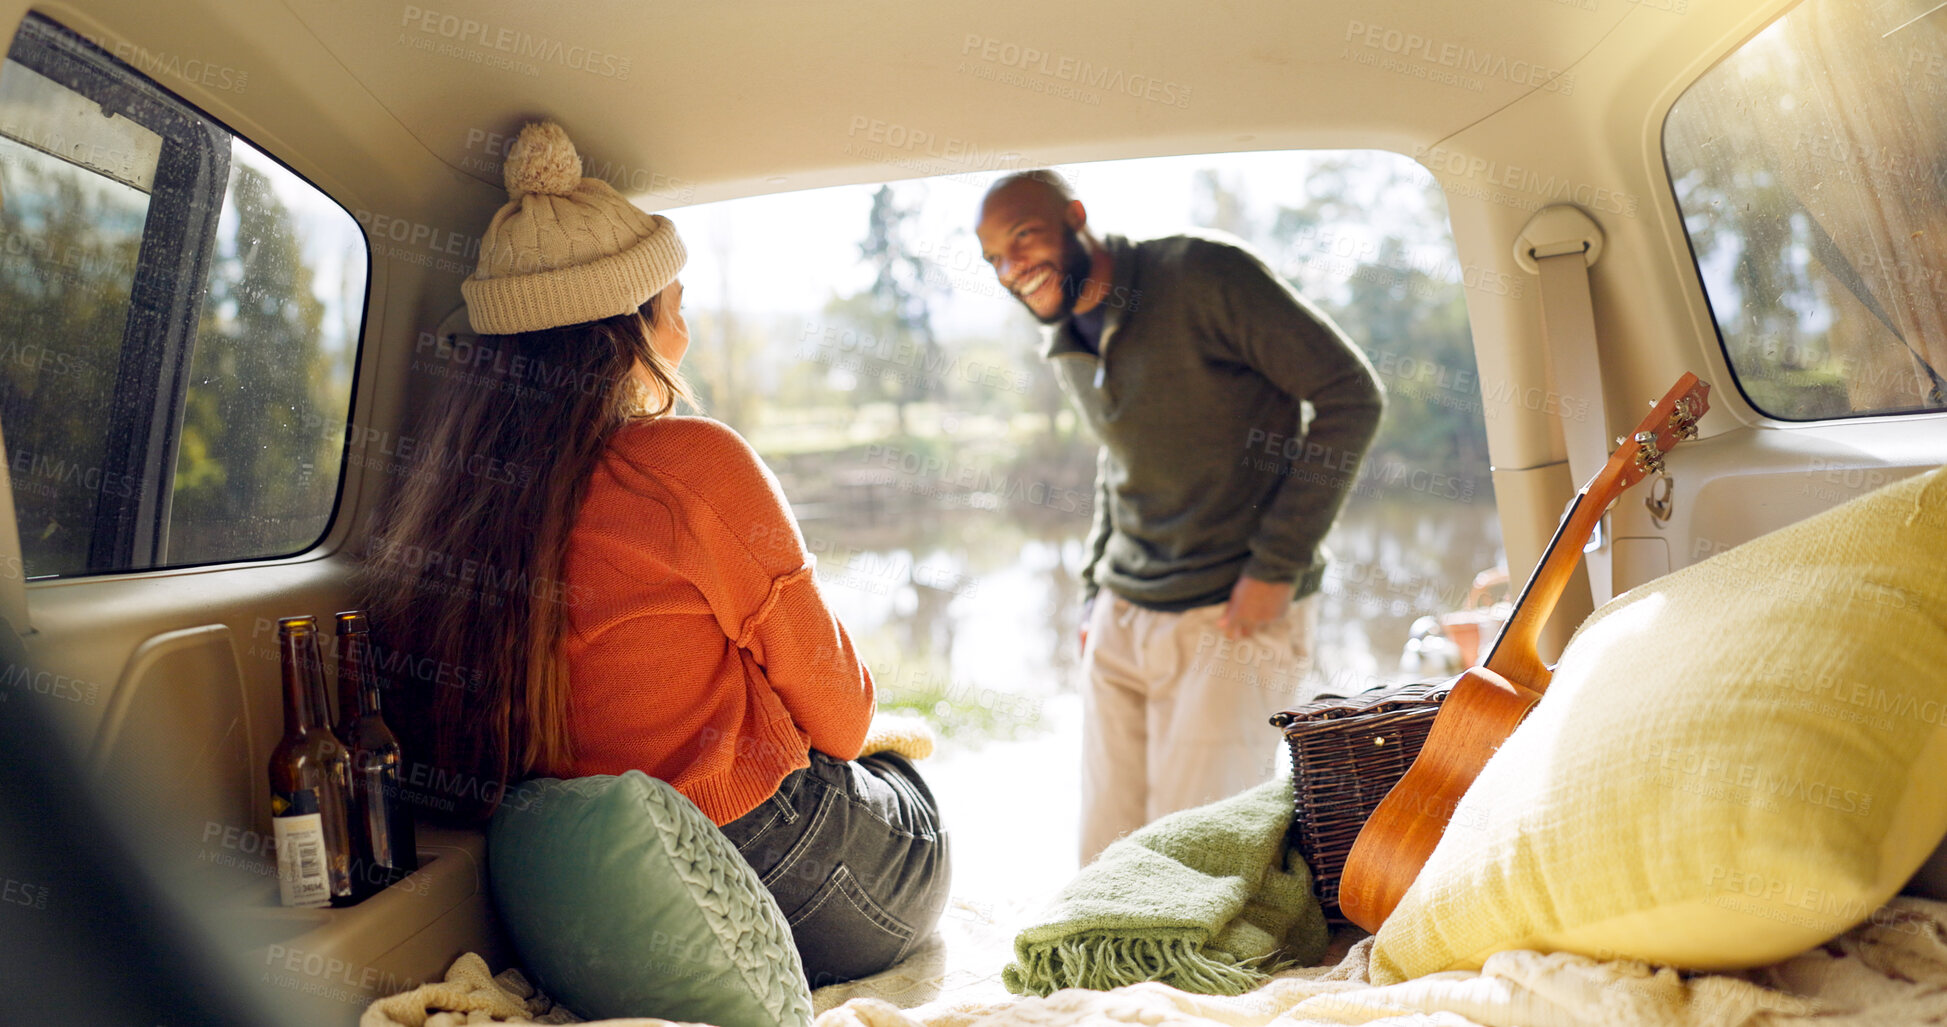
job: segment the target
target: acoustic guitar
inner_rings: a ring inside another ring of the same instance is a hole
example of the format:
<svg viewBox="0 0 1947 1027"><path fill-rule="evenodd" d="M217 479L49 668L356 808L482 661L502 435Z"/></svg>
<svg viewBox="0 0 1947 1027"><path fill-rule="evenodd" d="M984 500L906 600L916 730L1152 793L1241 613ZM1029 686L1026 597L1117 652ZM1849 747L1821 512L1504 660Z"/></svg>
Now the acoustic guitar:
<svg viewBox="0 0 1947 1027"><path fill-rule="evenodd" d="M1457 804L1489 758L1520 723L1548 685L1553 673L1536 652L1539 633L1560 597L1593 530L1612 502L1631 485L1663 470L1663 456L1679 442L1695 437L1697 422L1708 408L1709 384L1686 372L1628 438L1623 438L1602 469L1576 495L1482 664L1456 677L1414 763L1368 818L1348 855L1340 883L1339 906L1348 919L1375 934L1395 908L1441 838Z"/></svg>

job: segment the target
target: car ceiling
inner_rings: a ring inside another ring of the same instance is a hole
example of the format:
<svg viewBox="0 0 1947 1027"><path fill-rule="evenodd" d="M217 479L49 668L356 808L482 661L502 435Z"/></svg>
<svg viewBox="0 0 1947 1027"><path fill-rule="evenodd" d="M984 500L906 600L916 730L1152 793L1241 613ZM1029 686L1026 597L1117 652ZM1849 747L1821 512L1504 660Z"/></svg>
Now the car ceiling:
<svg viewBox="0 0 1947 1027"><path fill-rule="evenodd" d="M1572 70L1626 19L1668 16L1631 0L1513 0L1503 3L1348 0L1060 5L1009 0L975 6L909 3L537 4L472 0L290 0L288 12L414 138L453 169L497 186L496 163L482 159L494 137L532 116L555 116L583 143L586 158L632 172L636 191L706 199L848 182L1124 156L1315 145L1381 147L1409 152L1463 130ZM1476 70L1460 87L1438 76Z"/></svg>
<svg viewBox="0 0 1947 1027"><path fill-rule="evenodd" d="M1634 377L1714 359L1710 323L1668 202L1659 141L1661 114L1694 77L1785 9L1793 0L1224 0L1199 7L1142 0L1106 5L737 2L679 5L601 0L547 6L494 0L65 0L35 8L91 38L146 54L224 62L249 75L248 89L222 90L163 80L334 196L359 218L409 220L414 230L473 233L503 200L495 142L536 116L561 120L596 173L649 209L823 186L1104 159L1247 150L1372 147L1431 157L1463 259L1511 275L1510 245L1534 205L1479 199L1480 187L1511 174L1601 188L1644 214L1603 219L1616 258L1604 261L1596 289L1617 288L1639 300L1610 306L1612 331L1644 352L1618 373L1618 388L1647 391ZM1468 308L1484 370L1514 381L1543 380L1537 323L1526 304L1470 294ZM375 283L374 302L390 305L391 279L406 289L393 332L437 326L458 305L457 281L419 287L404 266L388 266ZM1524 416L1489 425L1497 465L1527 468L1559 457L1553 427ZM1087 81L1107 74L1177 87L1178 104ZM583 71L592 50L618 75ZM1079 85L1081 100L1048 90Z"/></svg>

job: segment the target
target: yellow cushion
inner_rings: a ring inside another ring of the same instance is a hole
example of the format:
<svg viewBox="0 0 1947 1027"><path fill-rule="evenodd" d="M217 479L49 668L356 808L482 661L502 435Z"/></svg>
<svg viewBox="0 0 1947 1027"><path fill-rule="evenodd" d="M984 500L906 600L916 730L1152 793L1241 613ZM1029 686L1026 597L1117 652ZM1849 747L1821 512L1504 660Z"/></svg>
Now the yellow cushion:
<svg viewBox="0 0 1947 1027"><path fill-rule="evenodd" d="M1508 949L1556 950L1714 970L1760 965L1803 951L1866 919L1903 884L1947 833L1947 474L1937 470L1893 485L1632 590L1601 608L1577 630L1541 703L1489 762L1458 806L1443 840L1376 940L1371 964L1374 980L1387 984L1441 970L1478 968L1489 954Z"/></svg>

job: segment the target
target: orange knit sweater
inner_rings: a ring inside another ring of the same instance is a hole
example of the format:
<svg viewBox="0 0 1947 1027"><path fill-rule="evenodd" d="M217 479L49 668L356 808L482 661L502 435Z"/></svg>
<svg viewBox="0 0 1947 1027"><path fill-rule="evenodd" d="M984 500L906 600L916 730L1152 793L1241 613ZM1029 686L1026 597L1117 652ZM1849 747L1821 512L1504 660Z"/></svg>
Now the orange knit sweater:
<svg viewBox="0 0 1947 1027"><path fill-rule="evenodd" d="M591 479L569 538L564 574L571 608L564 652L570 677L572 738L577 758L566 776L616 774L633 768L669 782L721 826L769 798L787 773L807 765L810 746L838 759L856 759L874 709L873 680L817 589L810 558L776 480L743 438L719 422L703 418L667 417L633 423L615 433Z"/></svg>

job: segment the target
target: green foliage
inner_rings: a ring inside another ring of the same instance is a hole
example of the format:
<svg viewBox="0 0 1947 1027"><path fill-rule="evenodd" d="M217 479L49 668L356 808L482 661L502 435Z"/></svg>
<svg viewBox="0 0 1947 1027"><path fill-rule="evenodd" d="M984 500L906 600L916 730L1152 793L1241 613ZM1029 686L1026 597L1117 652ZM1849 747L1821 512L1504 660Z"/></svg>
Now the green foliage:
<svg viewBox="0 0 1947 1027"><path fill-rule="evenodd" d="M929 652L926 671L894 680L891 687L881 685L877 691L877 709L884 712L916 714L927 722L943 740L963 742L997 739L1019 739L1046 732L1049 727L1039 715L1040 704L1024 697L952 682L943 658ZM887 656L875 657L867 650L867 664L876 668L900 666Z"/></svg>
<svg viewBox="0 0 1947 1027"><path fill-rule="evenodd" d="M1816 419L1940 407L1939 372L1947 363L1939 329L1940 283L1946 269L1938 151L1942 127L1939 76L1914 76L1904 56L1938 50L1947 30L1894 6L1825 1L1804 4L1700 78L1677 101L1665 123L1664 144L1673 187L1729 362L1747 396L1762 412L1785 419Z"/></svg>
<svg viewBox="0 0 1947 1027"><path fill-rule="evenodd" d="M1460 269L1446 225L1444 197L1430 177L1415 179L1403 174L1398 160L1368 153L1324 160L1306 181L1307 201L1299 207L1282 207L1259 237L1269 252L1289 258L1275 263L1291 284L1332 318L1374 363L1387 390L1387 412L1368 458L1368 466L1388 460L1486 481L1488 464L1482 397ZM1389 198L1424 215L1380 222L1373 210Z"/></svg>
<svg viewBox="0 0 1947 1027"><path fill-rule="evenodd" d="M349 395L349 365L322 347L325 307L314 294L313 274L300 253L300 228L263 171L234 162L224 218L230 234L218 240L192 350L173 485L167 562L177 565L293 552L316 537L332 509ZM0 238L7 242L0 268L0 399L29 574L65 574L86 571L91 535L104 494L119 502L137 485L104 467L106 410L127 399L116 387L149 201L134 189L10 143L0 143Z"/></svg>
<svg viewBox="0 0 1947 1027"><path fill-rule="evenodd" d="M112 402L147 203L142 194L7 141L0 143L0 309L0 423L4 426L20 533L28 575L76 573L86 568L91 528L104 486L119 493L126 482L103 482L106 411Z"/></svg>
<svg viewBox="0 0 1947 1027"><path fill-rule="evenodd" d="M1845 377L1836 364L1827 364L1813 368L1781 368L1767 372L1761 365L1740 376L1738 380L1755 406L1776 416L1798 419L1810 419L1849 411L1851 406Z"/></svg>
<svg viewBox="0 0 1947 1027"><path fill-rule="evenodd" d="M882 394L895 403L903 435L906 405L938 396L944 389L938 369L947 361L933 326L933 307L943 287L927 274L927 262L913 250L917 219L925 194L923 188L914 199L903 202L892 185L883 185L874 193L865 236L859 246L860 257L874 277L865 291L848 297L834 297L826 309L827 322L876 342L872 350L859 356L863 369L852 372L869 395Z"/></svg>
<svg viewBox="0 0 1947 1027"><path fill-rule="evenodd" d="M186 563L288 553L311 541L322 528L337 481L346 398L321 343L325 309L313 290L314 273L302 256L296 223L265 174L242 163L233 166L230 193L235 228L212 260L208 294L198 326L176 470L170 562Z"/></svg>
<svg viewBox="0 0 1947 1027"><path fill-rule="evenodd" d="M864 228L860 259L873 271L874 286L832 297L816 316L774 329L770 350L791 349L750 436L776 471L819 558L819 577L878 682L881 708L917 711L947 737L1010 736L1041 724L1035 695L1073 685L1080 545L1092 503L1096 442L1073 415L1050 370L1039 358L1040 335L1010 298L1005 325L957 333L936 355L927 355L907 290L937 287L943 265L919 266L918 247L900 243L917 228L903 185L879 188ZM1388 411L1368 465L1384 461L1471 482L1479 501L1411 492L1406 485L1360 490L1342 520L1353 532L1333 548L1377 572L1425 582L1377 612L1336 596L1321 629L1321 667L1330 674L1356 649L1360 664L1389 666L1414 616L1456 605L1473 573L1497 560L1482 405L1462 282L1437 186L1390 155L1350 154L1316 161L1303 204L1266 210L1241 193L1242 176L1220 168L1195 174L1193 211L1204 224L1242 237L1369 354L1389 389ZM1014 640L1035 680L998 693L951 679L953 665L967 666L958 627L980 616L987 646L992 588L1033 609ZM972 383L956 373L933 374L925 400L908 399L907 376L971 361L1001 367L1020 376L1003 387ZM935 574L905 575L913 560L928 568L946 565L980 584L978 597L930 586ZM1313 261L1332 252L1328 240L1349 230L1372 242L1351 261ZM962 295L926 309L927 327L958 328ZM1063 497L1060 506L1021 499L1022 482ZM1355 620L1359 630L1339 632L1336 622ZM978 282L954 283L974 296ZM1398 590L1375 585L1381 599Z"/></svg>

